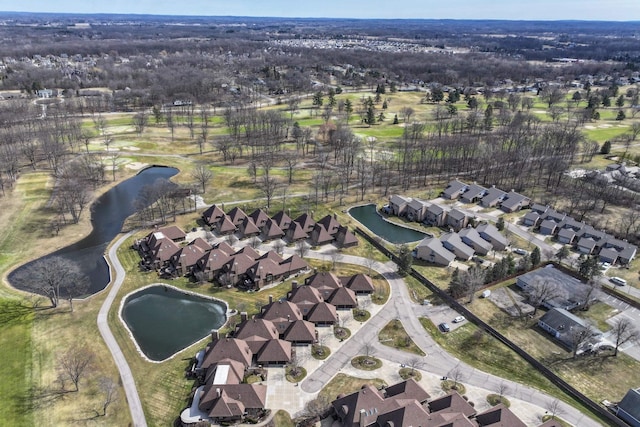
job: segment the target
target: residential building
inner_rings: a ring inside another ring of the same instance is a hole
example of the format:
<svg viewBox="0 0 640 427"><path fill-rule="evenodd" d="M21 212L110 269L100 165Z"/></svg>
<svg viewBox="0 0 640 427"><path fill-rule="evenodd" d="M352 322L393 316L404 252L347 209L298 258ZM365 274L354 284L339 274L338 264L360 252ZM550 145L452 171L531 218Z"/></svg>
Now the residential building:
<svg viewBox="0 0 640 427"><path fill-rule="evenodd" d="M439 227L445 226L446 221L446 217L447 215L445 210L441 207L435 204L432 204L427 207L424 222L428 225Z"/></svg>
<svg viewBox="0 0 640 427"><path fill-rule="evenodd" d="M392 195L389 200L389 207L392 213L397 216L404 216L411 199L398 195Z"/></svg>
<svg viewBox="0 0 640 427"><path fill-rule="evenodd" d="M436 264L444 266L448 266L455 260L455 255L444 247L439 239L432 237L427 237L418 244L414 250L414 257Z"/></svg>
<svg viewBox="0 0 640 427"><path fill-rule="evenodd" d="M499 205L505 198L507 193L493 186L488 189L486 194L483 197L480 202L481 206L486 208L495 207Z"/></svg>
<svg viewBox="0 0 640 427"><path fill-rule="evenodd" d="M440 240L445 248L454 253L455 257L461 260L466 261L470 260L474 253L474 249L463 242L461 238L457 233L453 232L443 234L440 238Z"/></svg>
<svg viewBox="0 0 640 427"><path fill-rule="evenodd" d="M475 227L481 237L490 243L496 251L501 251L505 250L509 243L508 239L503 235L500 232L493 224L487 223L483 223Z"/></svg>
<svg viewBox="0 0 640 427"><path fill-rule="evenodd" d="M518 211L529 206L530 202L530 198L520 194L512 190L512 191L507 194L505 198L500 205L501 209L506 212L510 213Z"/></svg>
<svg viewBox="0 0 640 427"><path fill-rule="evenodd" d="M446 215L446 225L450 226L453 230L458 231L466 227L469 219L467 215L463 212L457 209L453 209Z"/></svg>
<svg viewBox="0 0 640 427"><path fill-rule="evenodd" d="M445 189L441 194L442 198L450 200L458 199L469 187L468 185L456 179L456 180L450 182Z"/></svg>
<svg viewBox="0 0 640 427"><path fill-rule="evenodd" d="M616 406L615 409L616 415L627 423L632 427L640 427L640 388L635 389L630 389L623 398Z"/></svg>
<svg viewBox="0 0 640 427"><path fill-rule="evenodd" d="M481 186L474 183L468 186L467 190L461 195L460 200L461 202L466 204L475 203L481 200L487 192L487 189Z"/></svg>
<svg viewBox="0 0 640 427"><path fill-rule="evenodd" d="M472 248L477 254L482 255L486 255L493 247L491 243L481 237L477 230L471 227L468 227L461 230L458 234L461 238L464 243Z"/></svg>
<svg viewBox="0 0 640 427"><path fill-rule="evenodd" d="M572 349L573 347L576 330L584 330L591 327L592 332L587 340L581 344L579 351L583 351L590 348L594 345L599 342L602 336L602 332L593 327L588 325L587 321L576 316L564 309L560 308L553 308L540 318L537 325L554 337L557 341L568 349Z"/></svg>
<svg viewBox="0 0 640 427"><path fill-rule="evenodd" d="M407 205L405 210L406 214L406 218L410 221L422 222L426 216L427 209L430 205L428 203L417 199L412 199Z"/></svg>

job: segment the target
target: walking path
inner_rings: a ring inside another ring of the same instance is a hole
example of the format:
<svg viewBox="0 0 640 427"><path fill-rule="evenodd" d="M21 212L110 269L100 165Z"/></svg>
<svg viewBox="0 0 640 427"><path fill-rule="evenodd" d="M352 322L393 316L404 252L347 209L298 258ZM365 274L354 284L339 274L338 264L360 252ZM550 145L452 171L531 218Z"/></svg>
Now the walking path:
<svg viewBox="0 0 640 427"><path fill-rule="evenodd" d="M503 384L509 388L506 396L521 400L542 408L548 407L555 399L539 390L478 370L453 357L441 348L424 329L420 323L419 318L428 316L430 308L412 302L403 279L395 272L396 266L390 261L384 264L377 262L371 267L390 282L391 290L389 300L383 309L373 316L321 365L300 384L300 388L307 393L316 393L333 378L336 374L349 365L352 358L360 354L364 344L374 344L376 357L400 364L410 365L415 355L380 344L377 337L378 333L387 323L396 318L400 319L408 334L427 355L424 359L424 365L419 369L440 376L447 376L454 368L460 370L463 383L481 388L495 393ZM576 426L585 427L596 427L600 424L566 403L560 402L562 418ZM369 261L359 257L343 255L340 261L369 267ZM316 252L310 252L307 257L325 259L326 255Z"/></svg>
<svg viewBox="0 0 640 427"><path fill-rule="evenodd" d="M108 253L107 260L112 268L112 273L111 288L99 312L97 319L98 328L104 340L112 355L120 374L127 401L130 411L133 425L137 427L146 427L147 425L145 417L132 373L128 364L108 325L108 314L110 309L125 278L125 272L117 257L117 250L125 240L133 234L133 231L120 237L111 247Z"/></svg>

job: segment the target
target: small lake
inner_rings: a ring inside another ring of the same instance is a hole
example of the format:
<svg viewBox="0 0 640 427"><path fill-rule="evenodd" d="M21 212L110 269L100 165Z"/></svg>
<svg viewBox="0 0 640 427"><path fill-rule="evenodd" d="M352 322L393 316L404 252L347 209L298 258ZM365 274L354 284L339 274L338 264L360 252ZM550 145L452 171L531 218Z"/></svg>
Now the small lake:
<svg viewBox="0 0 640 427"><path fill-rule="evenodd" d="M105 251L108 245L121 231L125 220L135 212L134 203L143 187L152 184L159 179L168 179L178 173L176 168L154 166L147 168L136 175L120 183L103 194L91 207L91 220L93 228L90 234L80 241L52 253L46 256L61 256L77 263L90 282L88 294L94 294L104 289L108 284L110 280L109 268L104 258ZM10 283L15 275L29 268L34 261L26 264L10 273L9 278Z"/></svg>
<svg viewBox="0 0 640 427"><path fill-rule="evenodd" d="M205 337L214 329L220 328L226 321L226 304L220 301L184 292L174 287L162 285L153 285L131 294L124 300L121 311L122 318L129 329L140 350L152 361L162 361Z"/></svg>
<svg viewBox="0 0 640 427"><path fill-rule="evenodd" d="M367 205L354 207L348 210L349 214L373 233L391 243L398 244L419 241L427 237L427 234L408 228L397 225L387 221L377 212L376 204Z"/></svg>

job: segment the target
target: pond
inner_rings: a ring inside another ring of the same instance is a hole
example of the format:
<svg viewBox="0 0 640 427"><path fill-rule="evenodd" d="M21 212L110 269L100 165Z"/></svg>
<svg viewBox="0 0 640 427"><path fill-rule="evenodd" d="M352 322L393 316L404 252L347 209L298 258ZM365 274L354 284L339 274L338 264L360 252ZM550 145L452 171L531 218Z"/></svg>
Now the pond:
<svg viewBox="0 0 640 427"><path fill-rule="evenodd" d="M178 173L176 168L154 166L146 169L112 188L100 197L91 207L91 219L93 228L90 234L80 241L46 256L61 256L77 263L90 282L88 294L94 294L104 289L108 284L110 280L109 268L104 258L105 251L108 245L121 231L125 220L135 212L134 203L143 187L152 184L158 179L168 179ZM29 268L35 260L13 271L9 276L9 281L12 282L12 278Z"/></svg>
<svg viewBox="0 0 640 427"><path fill-rule="evenodd" d="M370 204L361 206L354 207L348 210L349 214L373 233L391 243L398 244L419 241L428 236L427 234L386 221L378 212L375 204Z"/></svg>
<svg viewBox="0 0 640 427"><path fill-rule="evenodd" d="M226 321L227 306L224 302L185 292L179 289L165 285L153 285L130 294L124 299L121 308L121 317L127 326L140 351L148 358L153 361L162 361L205 337L214 329L220 328Z"/></svg>

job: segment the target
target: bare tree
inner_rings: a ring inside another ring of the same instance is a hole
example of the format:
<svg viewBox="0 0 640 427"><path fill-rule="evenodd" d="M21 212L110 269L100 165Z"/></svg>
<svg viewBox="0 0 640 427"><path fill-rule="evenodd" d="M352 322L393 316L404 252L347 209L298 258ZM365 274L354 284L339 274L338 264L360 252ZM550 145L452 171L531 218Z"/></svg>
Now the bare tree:
<svg viewBox="0 0 640 427"><path fill-rule="evenodd" d="M335 250L330 251L328 255L331 261L332 267L330 269L335 270L337 265L341 260L343 256L338 249L333 249Z"/></svg>
<svg viewBox="0 0 640 427"><path fill-rule="evenodd" d="M251 248L256 249L262 244L262 242L257 236L253 236L249 241Z"/></svg>
<svg viewBox="0 0 640 427"><path fill-rule="evenodd" d="M303 240L299 240L296 244L296 251L298 255L302 258L303 258L308 254L309 250L309 245Z"/></svg>
<svg viewBox="0 0 640 427"><path fill-rule="evenodd" d="M147 112L142 111L135 114L132 119L132 123L138 136L141 136L148 122L148 117L146 113Z"/></svg>
<svg viewBox="0 0 640 427"><path fill-rule="evenodd" d="M365 358L365 362L371 362L374 357L376 353L376 350L372 342L367 342L363 344L362 349Z"/></svg>
<svg viewBox="0 0 640 427"><path fill-rule="evenodd" d="M267 205L267 210L270 210L271 202L280 184L279 181L274 178L267 175L262 175L260 182L259 181L258 186L263 193L266 199Z"/></svg>
<svg viewBox="0 0 640 427"><path fill-rule="evenodd" d="M79 283L86 282L78 265L72 261L59 256L51 256L36 261L27 268L22 269L15 277L15 283L21 288L33 292L45 295L50 301L54 308L58 306L61 295L65 294Z"/></svg>
<svg viewBox="0 0 640 427"><path fill-rule="evenodd" d="M497 392L500 398L502 398L504 394L506 394L510 389L508 385L503 381L501 381L496 388L496 392Z"/></svg>
<svg viewBox="0 0 640 427"><path fill-rule="evenodd" d="M107 409L111 404L117 400L118 396L117 391L117 382L107 377L102 377L99 381L99 388L102 395L102 416L106 416Z"/></svg>
<svg viewBox="0 0 640 427"><path fill-rule="evenodd" d="M554 420L556 416L560 415L564 412L563 411L561 407L561 402L557 399L555 399L547 403L546 409L551 415L552 420L553 418Z"/></svg>
<svg viewBox="0 0 640 427"><path fill-rule="evenodd" d="M68 379L75 385L75 391L79 391L79 383L85 373L89 370L94 358L94 354L90 350L83 346L74 345L58 359L58 368L62 376L63 377Z"/></svg>
<svg viewBox="0 0 640 427"><path fill-rule="evenodd" d="M595 297L598 293L601 288L599 281L591 279L587 282L585 286L581 290L580 295L582 302L582 310L589 310L590 306L595 299Z"/></svg>
<svg viewBox="0 0 640 427"><path fill-rule="evenodd" d="M272 245L273 249L280 255L284 254L283 253L284 248L286 245L284 241L280 239L277 239Z"/></svg>
<svg viewBox="0 0 640 427"><path fill-rule="evenodd" d="M202 188L202 192L205 193L206 191L206 186L211 179L212 179L214 175L212 171L204 164L197 164L191 173L191 175L197 182Z"/></svg>
<svg viewBox="0 0 640 427"><path fill-rule="evenodd" d="M640 337L640 332L634 327L633 323L630 319L626 317L622 317L614 323L612 333L615 341L614 346L614 356L617 356L619 347L628 342L633 342L637 341Z"/></svg>
<svg viewBox="0 0 640 427"><path fill-rule="evenodd" d="M593 338L595 334L593 326L589 324L583 327L577 325L570 328L569 335L570 341L573 358L575 359L579 350Z"/></svg>
<svg viewBox="0 0 640 427"><path fill-rule="evenodd" d="M454 383L453 388L457 390L459 387L459 385L464 378L464 375L462 371L459 366L456 366L448 372L447 377L451 379Z"/></svg>
<svg viewBox="0 0 640 427"><path fill-rule="evenodd" d="M407 365L411 370L410 375L413 376L415 375L415 370L420 368L424 365L424 361L422 357L417 356L413 356L408 362Z"/></svg>
<svg viewBox="0 0 640 427"><path fill-rule="evenodd" d="M562 295L562 291L556 283L546 280L538 280L527 287L526 291L529 301L534 308L533 316L537 313L538 308L548 301Z"/></svg>

